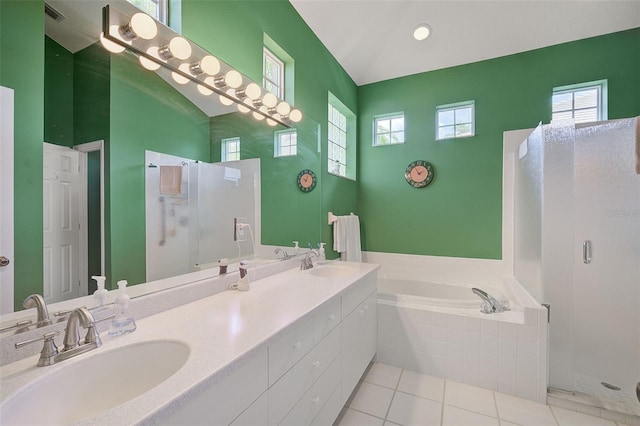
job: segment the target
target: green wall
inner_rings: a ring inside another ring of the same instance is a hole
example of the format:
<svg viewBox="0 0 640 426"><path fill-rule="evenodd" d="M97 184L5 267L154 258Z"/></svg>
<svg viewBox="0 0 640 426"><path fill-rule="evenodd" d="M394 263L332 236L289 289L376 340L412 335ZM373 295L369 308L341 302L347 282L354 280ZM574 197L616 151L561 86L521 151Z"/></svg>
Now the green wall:
<svg viewBox="0 0 640 426"><path fill-rule="evenodd" d="M553 87L608 78L609 119L640 116L640 28L471 64L399 78L360 87L358 91L360 127L359 140L358 207L363 225L363 250L384 252L495 259L501 259L502 133L507 130L535 127L540 121L549 122L551 114L551 96ZM435 106L475 99L476 136L464 139L435 141ZM400 111L405 113L406 143L402 145L372 147L373 116ZM436 178L427 188L414 189L404 181L404 170L410 162L419 159L427 160L435 166Z"/></svg>
<svg viewBox="0 0 640 426"><path fill-rule="evenodd" d="M20 284L20 289L14 293L15 306L21 308L25 295L42 291L43 271L42 253L43 193L42 169L43 163L42 144L44 137L44 36L43 1L15 1L1 0L0 8L0 84L14 90L14 186L15 190L14 211L14 232L15 236L14 249L15 282Z"/></svg>
<svg viewBox="0 0 640 426"><path fill-rule="evenodd" d="M306 216L302 220L296 211L281 212L278 204L262 203L263 217L279 217L282 224L288 224L311 220L321 231L320 239L328 243L327 248L331 247L332 229L326 222L327 211L331 210L338 214L347 214L352 211L357 213L357 185L355 181L336 177L327 173L326 155L327 149L327 108L329 91L339 98L350 110L357 114L357 86L305 23L287 0L262 1L209 1L183 0L183 31L184 35L257 82L262 82L262 50L265 33L295 60L295 106L321 125L322 159L318 173L322 184L320 209L313 213L313 220ZM291 193L291 197L283 197L282 204L296 203L300 194ZM280 176L274 176L275 181L263 180L263 187L273 187L279 184ZM294 181L299 170L281 171ZM270 241L272 236L263 227L263 240ZM283 238L282 244L291 245L290 241ZM328 257L334 257L335 253L328 249ZM307 243L300 236L301 245ZM319 241L311 241L313 245Z"/></svg>
<svg viewBox="0 0 640 426"><path fill-rule="evenodd" d="M45 64L44 85L45 89L44 98L44 141L57 145L74 146L74 136L73 132L74 124L73 116L74 112L73 92L74 80L74 55L49 37L45 37Z"/></svg>

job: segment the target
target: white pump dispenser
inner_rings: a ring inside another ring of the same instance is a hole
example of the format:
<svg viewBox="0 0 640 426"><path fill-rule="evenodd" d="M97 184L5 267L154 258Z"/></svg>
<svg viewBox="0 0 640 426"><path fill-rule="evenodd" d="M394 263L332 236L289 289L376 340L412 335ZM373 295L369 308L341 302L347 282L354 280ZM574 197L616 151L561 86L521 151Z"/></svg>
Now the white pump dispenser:
<svg viewBox="0 0 640 426"><path fill-rule="evenodd" d="M126 292L127 280L122 280L117 282L119 294L116 298L114 309L115 317L112 321L112 328L109 332L110 335L120 335L130 333L136 330L136 324L134 318L127 313L130 299Z"/></svg>
<svg viewBox="0 0 640 426"><path fill-rule="evenodd" d="M294 244L293 250L293 254L294 256L298 255L299 251L299 241L292 241Z"/></svg>
<svg viewBox="0 0 640 426"><path fill-rule="evenodd" d="M93 294L95 298L99 300L99 306L102 306L106 304L106 300L108 296L108 292L105 288L106 277L102 276L92 276L91 278L96 281L97 285L97 289Z"/></svg>
<svg viewBox="0 0 640 426"><path fill-rule="evenodd" d="M324 248L326 243L319 243L318 256L317 264L326 264L327 260L326 259L325 248Z"/></svg>

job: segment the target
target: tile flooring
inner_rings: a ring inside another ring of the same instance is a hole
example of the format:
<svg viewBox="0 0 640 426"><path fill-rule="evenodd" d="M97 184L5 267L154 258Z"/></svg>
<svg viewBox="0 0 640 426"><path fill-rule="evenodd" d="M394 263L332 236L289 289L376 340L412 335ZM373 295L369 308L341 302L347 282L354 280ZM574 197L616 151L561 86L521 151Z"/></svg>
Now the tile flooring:
<svg viewBox="0 0 640 426"><path fill-rule="evenodd" d="M453 381L422 374L381 363L375 363L370 366L359 386L351 397L334 426L393 426L398 425L433 426L548 426L617 426L613 421L554 406L550 406L509 395Z"/></svg>

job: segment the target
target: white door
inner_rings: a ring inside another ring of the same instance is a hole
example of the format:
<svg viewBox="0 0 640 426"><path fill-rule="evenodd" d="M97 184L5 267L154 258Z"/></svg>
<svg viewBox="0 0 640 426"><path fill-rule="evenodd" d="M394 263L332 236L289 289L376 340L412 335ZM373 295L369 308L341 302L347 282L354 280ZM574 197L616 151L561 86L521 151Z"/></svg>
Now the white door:
<svg viewBox="0 0 640 426"><path fill-rule="evenodd" d="M79 153L71 148L44 143L43 174L43 245L44 278L43 295L47 303L51 303L78 297L80 293L80 194L81 182L79 168Z"/></svg>
<svg viewBox="0 0 640 426"><path fill-rule="evenodd" d="M14 94L12 89L0 86L0 314L13 313L14 285L14 225L13 221L14 187L13 183L14 179L13 131L14 121L13 105Z"/></svg>

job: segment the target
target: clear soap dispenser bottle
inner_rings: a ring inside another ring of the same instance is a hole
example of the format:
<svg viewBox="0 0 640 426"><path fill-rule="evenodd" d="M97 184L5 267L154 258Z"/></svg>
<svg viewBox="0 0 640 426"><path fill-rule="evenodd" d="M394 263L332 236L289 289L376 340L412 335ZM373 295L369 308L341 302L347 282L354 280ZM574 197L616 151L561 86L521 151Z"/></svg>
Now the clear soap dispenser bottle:
<svg viewBox="0 0 640 426"><path fill-rule="evenodd" d="M115 317L112 321L112 326L109 332L110 335L120 335L130 333L136 330L136 324L134 319L128 312L129 303L130 299L126 292L127 280L122 280L117 282L119 295L116 298L114 308Z"/></svg>

